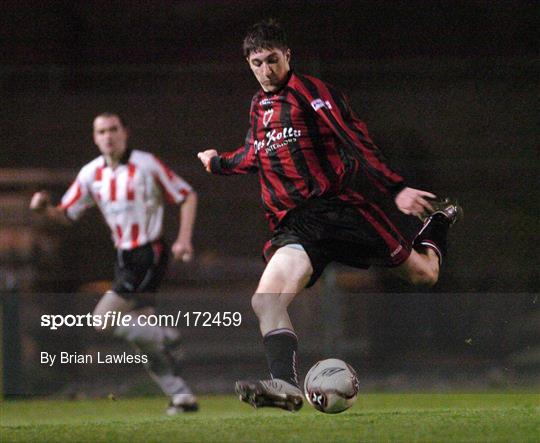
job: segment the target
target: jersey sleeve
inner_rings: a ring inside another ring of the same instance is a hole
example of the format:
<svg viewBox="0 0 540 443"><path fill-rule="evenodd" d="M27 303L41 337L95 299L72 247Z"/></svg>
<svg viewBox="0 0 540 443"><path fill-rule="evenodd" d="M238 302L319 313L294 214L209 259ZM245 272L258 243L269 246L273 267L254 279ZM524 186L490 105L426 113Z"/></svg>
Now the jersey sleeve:
<svg viewBox="0 0 540 443"><path fill-rule="evenodd" d="M397 195L406 185L403 177L389 166L387 161L378 147L374 144L369 135L366 125L355 114L344 95L320 81L315 82L305 78L304 83L306 96L311 106L316 113L331 129L347 149L350 155L358 161L361 169L368 173L375 185L380 189L393 195Z"/></svg>
<svg viewBox="0 0 540 443"><path fill-rule="evenodd" d="M153 162L151 166L154 177L159 184L169 202L178 204L182 203L193 189L187 182L176 174L156 156L152 155Z"/></svg>
<svg viewBox="0 0 540 443"><path fill-rule="evenodd" d="M81 170L75 180L71 185L63 196L61 202L58 207L63 210L68 218L75 221L79 219L88 208L92 207L95 203L89 191L89 187L86 178L85 170Z"/></svg>
<svg viewBox="0 0 540 443"><path fill-rule="evenodd" d="M250 128L247 133L244 145L235 151L222 153L219 155L212 158L211 161L210 168L212 173L221 175L244 174L257 172L258 168L256 158L254 147L253 132L251 128Z"/></svg>

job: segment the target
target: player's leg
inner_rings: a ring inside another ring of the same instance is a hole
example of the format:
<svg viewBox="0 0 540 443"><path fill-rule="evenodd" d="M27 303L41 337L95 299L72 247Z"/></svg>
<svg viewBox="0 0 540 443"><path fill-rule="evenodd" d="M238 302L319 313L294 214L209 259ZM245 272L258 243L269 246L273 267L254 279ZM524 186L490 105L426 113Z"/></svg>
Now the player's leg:
<svg viewBox="0 0 540 443"><path fill-rule="evenodd" d="M436 284L439 274L439 258L435 251L430 248L426 248L421 252L417 252L414 248L405 262L396 268L392 268L392 271L397 275L415 286L423 286L430 287Z"/></svg>
<svg viewBox="0 0 540 443"><path fill-rule="evenodd" d="M180 336L177 329L159 326L151 326L146 323L149 315L154 315L156 310L152 307L146 307L130 312L134 320L134 325L116 327L115 335L121 337L130 343L138 352L147 356L148 363L145 364L145 368L150 376L167 396L171 398L167 413L171 415L182 412L189 412L198 410L196 398L188 384L181 375L180 360L181 355L180 344Z"/></svg>
<svg viewBox="0 0 540 443"><path fill-rule="evenodd" d="M148 326L142 319L147 319L149 315L155 314L155 310L151 305L135 309L137 303L134 298L129 299L109 290L99 301L94 311L93 315L100 315L102 319L108 311L131 315L133 323L127 326L116 326L112 334L125 340L138 352L147 356L148 362L145 367L150 376L160 387L165 394L171 397L171 401L167 410L168 414L175 414L181 412L196 411L198 407L195 397L184 379L178 375L177 359L174 352L178 346L179 334L176 329L157 326ZM99 327L95 327L99 331L108 331Z"/></svg>
<svg viewBox="0 0 540 443"><path fill-rule="evenodd" d="M292 331L293 329L287 310L288 306L294 298L308 283L313 271L309 257L303 249L294 245L288 245L277 250L272 257L266 267L260 280L256 291L252 298L252 307L259 320L260 329L263 336L274 330L286 328Z"/></svg>
<svg viewBox="0 0 540 443"><path fill-rule="evenodd" d="M93 314L104 318L107 312L115 312L124 315L129 314L133 320L127 325L122 325L116 326L112 332L115 336L124 339L141 351L149 350L153 352L157 352L167 344L177 341L179 337L179 333L175 329L156 326L149 326L145 320L151 315L155 314L155 309L152 305L139 306L134 294L127 294L123 293L117 294L115 291L111 290L105 293L96 306L94 310ZM106 332L109 330L97 326L96 330Z"/></svg>
<svg viewBox="0 0 540 443"><path fill-rule="evenodd" d="M120 252L116 266L115 279L113 286L114 291L109 291L100 301L96 307L95 313L103 314L110 310L120 312L131 315L133 321L127 326L119 326L115 328L114 335L126 340L139 352L147 356L148 362L145 367L150 376L171 399L167 413L172 414L197 410L198 406L195 397L186 382L179 374L178 348L180 335L178 329L160 326L151 326L145 321L149 315L155 314L153 299L142 304L140 294L146 292L151 293L155 292L164 275L167 263L167 258L164 247L155 244L145 246L129 252Z"/></svg>
<svg viewBox="0 0 540 443"><path fill-rule="evenodd" d="M155 326L147 326L145 321L139 321L144 316L145 320L150 315L155 314L155 309L151 304L140 305L135 297L135 294L117 293L113 290L109 290L101 297L92 314L99 316L103 319L108 312L115 312L123 315L128 314L133 318L132 324L124 327L116 327L113 333L118 336L132 342L144 340L162 343L173 343L178 341L180 335L178 330L174 328ZM107 331L101 326L96 326L96 330L101 331ZM144 326L139 326L139 324L144 324Z"/></svg>
<svg viewBox="0 0 540 443"><path fill-rule="evenodd" d="M395 269L395 273L417 286L432 286L437 282L441 265L447 249L447 236L449 228L462 218L463 213L462 209L458 204L447 199L431 203L436 207L436 211L425 219L423 227L417 235L413 243L414 248L406 261L401 265Z"/></svg>
<svg viewBox="0 0 540 443"><path fill-rule="evenodd" d="M101 317L99 318L104 318L107 312L115 312L126 313L134 309L136 302L133 300L129 300L119 295L115 292L109 289L102 297L99 301L94 310L92 314ZM104 329L101 327L96 326L96 330L100 331Z"/></svg>
<svg viewBox="0 0 540 443"><path fill-rule="evenodd" d="M258 382L237 381L236 390L241 400L249 403L256 407L265 406L278 407L292 411L297 410L302 406L302 393L299 388L297 372L297 356L298 340L288 314L287 308L297 294L307 285L313 272L310 260L306 252L298 245L288 245L277 250L270 260L260 280L257 290L252 298L252 306L258 318L268 364L272 379Z"/></svg>
<svg viewBox="0 0 540 443"><path fill-rule="evenodd" d="M298 387L296 360L298 341L288 313L288 307L294 298L307 284L313 271L309 257L305 251L290 245L278 249L269 262L261 278L257 289L252 298L252 306L258 318L270 372L272 379L281 379Z"/></svg>

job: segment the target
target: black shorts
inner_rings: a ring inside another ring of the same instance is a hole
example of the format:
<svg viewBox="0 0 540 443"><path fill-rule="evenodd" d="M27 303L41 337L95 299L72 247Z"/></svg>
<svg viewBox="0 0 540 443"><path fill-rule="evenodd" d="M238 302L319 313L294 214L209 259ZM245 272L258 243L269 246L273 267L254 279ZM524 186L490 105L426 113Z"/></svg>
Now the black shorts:
<svg viewBox="0 0 540 443"><path fill-rule="evenodd" d="M376 205L371 203L357 206L335 199L310 199L300 206L290 210L278 226L264 248L264 256L267 262L278 248L291 244L300 244L309 256L313 269L313 273L307 287L313 286L327 265L333 261L354 267L366 269L373 265L392 267L402 264L410 255L411 245L384 212Z"/></svg>
<svg viewBox="0 0 540 443"><path fill-rule="evenodd" d="M165 274L168 261L168 250L163 241L158 240L131 250L118 250L115 266L115 275L112 290L127 300L136 299L142 304L147 305L152 304L155 297L151 296L149 297L141 296L142 293L155 293Z"/></svg>

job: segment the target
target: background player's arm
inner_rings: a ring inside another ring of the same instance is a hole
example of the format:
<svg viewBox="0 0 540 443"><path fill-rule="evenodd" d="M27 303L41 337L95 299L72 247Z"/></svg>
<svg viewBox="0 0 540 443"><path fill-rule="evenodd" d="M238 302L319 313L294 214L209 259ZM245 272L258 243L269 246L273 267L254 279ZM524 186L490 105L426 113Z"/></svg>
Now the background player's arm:
<svg viewBox="0 0 540 443"><path fill-rule="evenodd" d="M147 167L150 167L155 178L159 183L167 199L171 203L180 204L179 217L179 228L177 237L171 249L175 259L186 262L191 260L193 256L192 234L196 216L197 204L197 195L190 185L167 166L156 156L152 154L151 161L147 162Z"/></svg>
<svg viewBox="0 0 540 443"><path fill-rule="evenodd" d="M176 260L180 260L187 262L192 260L194 251L192 243L193 226L195 222L198 198L195 191L191 191L181 205L179 213L179 230L177 238L172 247L173 256Z"/></svg>
<svg viewBox="0 0 540 443"><path fill-rule="evenodd" d="M51 199L49 193L45 191L40 191L35 193L32 197L29 207L34 212L45 215L48 218L58 223L65 225L71 224L71 220L67 217L64 209L58 206L51 205Z"/></svg>

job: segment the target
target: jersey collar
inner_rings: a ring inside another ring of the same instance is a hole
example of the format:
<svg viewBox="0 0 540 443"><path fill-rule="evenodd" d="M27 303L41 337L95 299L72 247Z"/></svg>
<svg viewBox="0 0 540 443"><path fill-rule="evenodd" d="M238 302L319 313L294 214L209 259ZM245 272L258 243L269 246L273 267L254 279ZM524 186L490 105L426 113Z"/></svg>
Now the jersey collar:
<svg viewBox="0 0 540 443"><path fill-rule="evenodd" d="M287 75L286 81L283 83L282 87L277 90L269 92L267 92L262 89L261 90L265 96L266 95L268 97L278 94L287 86L294 72L293 73L293 69L290 69Z"/></svg>
<svg viewBox="0 0 540 443"><path fill-rule="evenodd" d="M119 161L119 164L127 164L129 161L132 151L132 149L128 147L126 147L126 149L123 154Z"/></svg>
<svg viewBox="0 0 540 443"><path fill-rule="evenodd" d="M126 147L126 149L123 154L118 163L118 165L125 165L129 163L129 160L132 152L132 148ZM107 167L107 163L105 158L106 157L102 155L103 165L105 167Z"/></svg>

